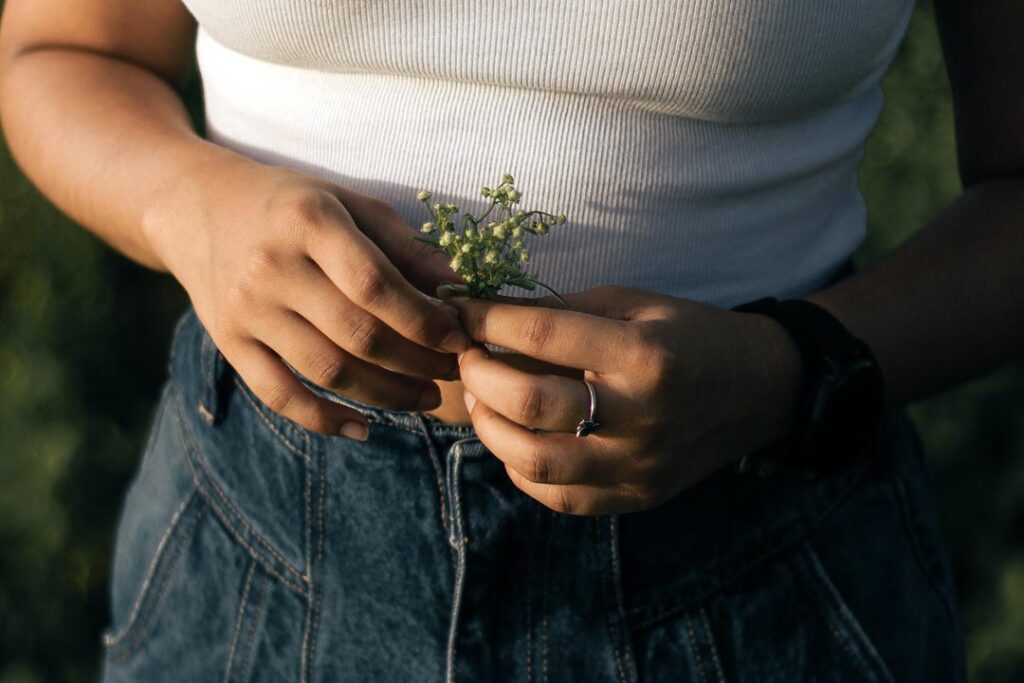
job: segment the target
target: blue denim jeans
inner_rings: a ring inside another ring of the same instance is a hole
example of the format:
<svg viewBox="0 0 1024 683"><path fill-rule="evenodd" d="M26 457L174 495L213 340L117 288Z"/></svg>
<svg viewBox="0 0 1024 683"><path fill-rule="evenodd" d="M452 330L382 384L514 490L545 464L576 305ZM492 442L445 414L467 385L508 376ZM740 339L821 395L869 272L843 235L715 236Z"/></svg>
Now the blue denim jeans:
<svg viewBox="0 0 1024 683"><path fill-rule="evenodd" d="M936 525L918 434L902 412L893 413L869 465L823 480L806 482L779 470L727 468L651 511L587 517L554 513L518 490L468 426L448 425L420 415L376 409L349 401L368 416L371 429L366 443L308 432L267 409L232 371L190 310L175 330L171 367L145 451L123 507L113 559L111 623L104 637L103 681L609 681L963 681L965 665L948 564Z"/></svg>

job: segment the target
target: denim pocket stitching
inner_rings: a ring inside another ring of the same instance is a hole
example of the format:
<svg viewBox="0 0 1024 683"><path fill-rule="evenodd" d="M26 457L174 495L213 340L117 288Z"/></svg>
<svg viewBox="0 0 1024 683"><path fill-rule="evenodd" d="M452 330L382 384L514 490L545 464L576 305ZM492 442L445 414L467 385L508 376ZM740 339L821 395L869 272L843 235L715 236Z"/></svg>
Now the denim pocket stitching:
<svg viewBox="0 0 1024 683"><path fill-rule="evenodd" d="M259 419L264 423L284 446L300 457L305 458L309 448L309 437L292 426L284 422L282 418L275 414L271 415L269 410L252 392L246 384L235 375L233 382L251 406ZM294 435L295 443L285 433L289 432Z"/></svg>
<svg viewBox="0 0 1024 683"><path fill-rule="evenodd" d="M698 615L707 640L707 648L710 652L712 664L714 665L715 672L719 683L725 683L726 680L717 649L707 613L703 606L698 610Z"/></svg>
<svg viewBox="0 0 1024 683"><path fill-rule="evenodd" d="M299 570L268 541L246 521L243 515L237 510L200 461L200 450L190 430L181 417L181 406L179 401L175 417L183 434L187 452L186 458L196 486L224 525L231 536L257 561L270 573L303 597L307 597L307 591L303 586L284 577L264 555L249 543L235 525L241 525L258 545L287 571L293 574L304 584L308 583L309 577ZM207 481L214 491L210 491Z"/></svg>
<svg viewBox="0 0 1024 683"><path fill-rule="evenodd" d="M234 659L242 624L246 606L248 602L251 586L252 578L257 562L250 558L249 565L243 585L243 589L236 617L223 680L226 683L230 681Z"/></svg>
<svg viewBox="0 0 1024 683"><path fill-rule="evenodd" d="M149 593L150 585L155 577L157 569L165 553L168 542L178 527L186 509L195 497L197 491L193 490L182 502L173 514L170 522L161 537L147 567L145 577L139 588L125 624L115 632L104 636L103 640L105 647L113 647L123 640L133 628L139 616L142 604Z"/></svg>
<svg viewBox="0 0 1024 683"><path fill-rule="evenodd" d="M174 526L180 532L173 535L174 543L170 551L165 548L161 555L162 561L158 561L158 569L163 571L158 585L146 585L144 592L140 597L140 608L135 620L131 621L106 643L108 657L112 661L124 661L135 653L145 643L145 639L156 620L172 574L172 570L187 542L198 527L199 522L206 511L206 507L197 505L196 511L187 517L183 516L189 522L187 527L182 526L180 522ZM144 621L139 620L142 614L141 604L147 601L151 602ZM193 493L188 498L188 503L199 500Z"/></svg>
<svg viewBox="0 0 1024 683"><path fill-rule="evenodd" d="M816 587L811 589L823 596L828 604L822 606L826 608L824 616L832 634L851 658L872 681L880 676L886 681L895 681L888 667L831 579L809 540L805 540L801 547L802 554L809 566L811 578L815 579Z"/></svg>

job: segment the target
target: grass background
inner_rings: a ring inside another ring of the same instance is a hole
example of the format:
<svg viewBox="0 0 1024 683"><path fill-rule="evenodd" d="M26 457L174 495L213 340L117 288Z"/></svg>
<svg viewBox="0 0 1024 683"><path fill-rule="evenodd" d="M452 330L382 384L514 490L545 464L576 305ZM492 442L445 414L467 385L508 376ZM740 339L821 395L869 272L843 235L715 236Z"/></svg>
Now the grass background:
<svg viewBox="0 0 1024 683"><path fill-rule="evenodd" d="M135 465L164 374L171 326L186 301L173 281L131 264L61 215L29 185L0 144L0 507L0 683L94 680L99 652L99 633L106 620L106 583L112 531L125 485ZM1016 361L953 391L912 406L933 467L944 535L953 560L971 677L977 681L1024 680L1024 419L1024 362ZM958 193L949 91L929 2L921 0L900 55L884 81L888 103L869 143L860 178L869 208L869 239L856 257L864 265L915 231ZM194 112L200 111L198 82L188 94Z"/></svg>

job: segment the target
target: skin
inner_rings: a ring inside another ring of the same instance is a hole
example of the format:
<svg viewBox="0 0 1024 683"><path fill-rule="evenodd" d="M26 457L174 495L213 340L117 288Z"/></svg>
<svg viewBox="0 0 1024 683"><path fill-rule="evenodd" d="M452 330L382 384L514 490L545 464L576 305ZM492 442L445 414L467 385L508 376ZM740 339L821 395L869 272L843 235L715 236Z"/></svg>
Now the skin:
<svg viewBox="0 0 1024 683"><path fill-rule="evenodd" d="M458 319L441 304L422 294L450 275L443 261L404 238L410 229L381 201L286 169L264 166L200 139L190 128L179 94L190 65L195 25L178 0L8 0L0 28L0 116L12 150L25 173L58 207L131 258L179 278L225 357L267 405L311 430L366 437L362 416L307 392L286 369L284 360L318 384L388 408L420 408L451 422L472 421L483 443L503 462L514 484L553 510L574 514L627 512L654 507L740 456L782 439L791 427L802 370L795 347L781 328L765 316L737 313L640 290L605 287L569 295L572 310L450 298L472 339L513 349L522 355L491 356L459 335ZM996 366L1024 348L1024 217L1023 52L1019 46L1024 6L1015 0L936 2L954 97L963 193L919 233L869 270L809 296L870 345L882 367L890 404L927 396ZM588 406L583 376L596 386L602 430L581 440L570 433ZM455 369L453 353L459 353L461 383L452 381Z"/></svg>

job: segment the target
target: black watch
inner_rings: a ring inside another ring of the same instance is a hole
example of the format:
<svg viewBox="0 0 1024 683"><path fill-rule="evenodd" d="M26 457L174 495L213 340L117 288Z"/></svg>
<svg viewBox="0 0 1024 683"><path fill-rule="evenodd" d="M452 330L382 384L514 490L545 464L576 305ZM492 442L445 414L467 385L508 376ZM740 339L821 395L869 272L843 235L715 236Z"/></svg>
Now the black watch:
<svg viewBox="0 0 1024 683"><path fill-rule="evenodd" d="M786 440L752 455L799 472L810 478L832 474L851 466L866 454L881 425L885 395L882 373L873 354L867 344L852 334L824 308L805 300L779 300L767 297L734 307L733 311L766 315L777 321L794 340L803 361L803 379L793 431Z"/></svg>

